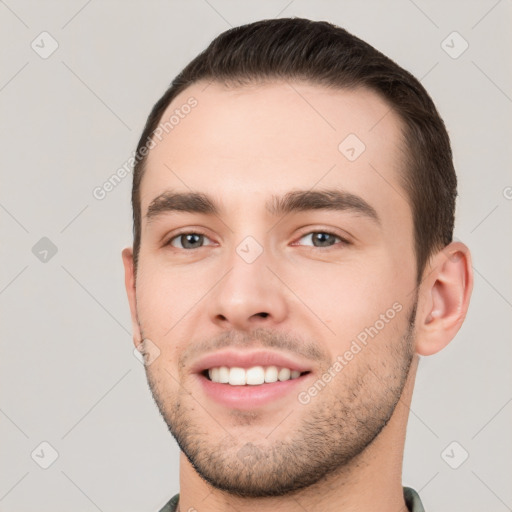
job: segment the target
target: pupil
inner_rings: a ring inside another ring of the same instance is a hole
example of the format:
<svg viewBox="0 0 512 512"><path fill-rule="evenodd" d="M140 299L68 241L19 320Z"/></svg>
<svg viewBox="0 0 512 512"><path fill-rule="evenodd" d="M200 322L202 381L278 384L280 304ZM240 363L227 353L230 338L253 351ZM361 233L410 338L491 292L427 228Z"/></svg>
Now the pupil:
<svg viewBox="0 0 512 512"><path fill-rule="evenodd" d="M316 239L319 241L321 245L330 245L325 243L326 242L325 238L329 239L332 235L326 233L322 233L320 232L316 234Z"/></svg>
<svg viewBox="0 0 512 512"><path fill-rule="evenodd" d="M201 242L203 236L198 234L187 234L189 235L185 235L184 238L186 242L184 244L183 242L183 247L187 247L189 243L193 245L196 243ZM194 237L195 238L197 239L195 243L194 241Z"/></svg>

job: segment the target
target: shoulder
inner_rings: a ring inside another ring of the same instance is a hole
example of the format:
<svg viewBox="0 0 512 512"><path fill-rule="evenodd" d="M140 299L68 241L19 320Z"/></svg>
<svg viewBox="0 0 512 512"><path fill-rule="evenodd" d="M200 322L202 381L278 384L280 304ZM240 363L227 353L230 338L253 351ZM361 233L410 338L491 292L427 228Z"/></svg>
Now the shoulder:
<svg viewBox="0 0 512 512"><path fill-rule="evenodd" d="M424 508L418 493L412 488L403 486L404 497L405 501L408 508L409 512L425 512Z"/></svg>
<svg viewBox="0 0 512 512"><path fill-rule="evenodd" d="M176 510L179 498L179 493L175 495L158 511L161 512L175 512Z"/></svg>

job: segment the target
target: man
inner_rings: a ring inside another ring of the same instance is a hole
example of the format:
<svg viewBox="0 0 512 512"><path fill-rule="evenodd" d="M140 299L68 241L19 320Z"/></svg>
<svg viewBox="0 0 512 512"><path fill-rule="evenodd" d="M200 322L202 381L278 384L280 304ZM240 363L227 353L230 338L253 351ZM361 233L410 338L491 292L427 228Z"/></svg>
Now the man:
<svg viewBox="0 0 512 512"><path fill-rule="evenodd" d="M418 492L401 484L403 451L408 415L419 357L437 353L454 338L466 315L473 283L469 248L452 240L457 185L448 135L431 99L416 78L366 43L330 23L293 18L260 21L224 32L181 72L152 110L138 146L133 183L134 245L122 251L136 347L144 354L148 382L159 410L180 447L180 491L160 511L350 511L424 511Z"/></svg>

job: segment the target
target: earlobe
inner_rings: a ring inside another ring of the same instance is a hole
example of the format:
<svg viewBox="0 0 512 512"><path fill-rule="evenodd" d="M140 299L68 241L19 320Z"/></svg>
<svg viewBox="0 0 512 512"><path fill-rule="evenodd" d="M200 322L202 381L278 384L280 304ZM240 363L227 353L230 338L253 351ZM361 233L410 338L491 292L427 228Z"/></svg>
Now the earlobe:
<svg viewBox="0 0 512 512"><path fill-rule="evenodd" d="M433 355L442 349L453 339L460 328L466 316L473 286L473 271L471 263L471 257L469 249L462 242L453 242L447 246L433 257L426 271L426 278L420 287L418 313L416 323L417 338L416 343L416 352L421 355Z"/></svg>
<svg viewBox="0 0 512 512"><path fill-rule="evenodd" d="M133 339L134 345L137 347L141 340L141 336L137 314L136 301L136 287L134 267L133 254L132 248L125 248L122 252L122 256L125 273L125 286L131 314Z"/></svg>

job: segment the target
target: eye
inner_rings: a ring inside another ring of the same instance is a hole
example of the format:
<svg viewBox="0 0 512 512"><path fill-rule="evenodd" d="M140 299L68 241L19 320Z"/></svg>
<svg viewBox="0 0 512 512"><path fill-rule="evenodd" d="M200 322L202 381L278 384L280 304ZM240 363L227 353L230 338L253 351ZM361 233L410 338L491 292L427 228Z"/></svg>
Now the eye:
<svg viewBox="0 0 512 512"><path fill-rule="evenodd" d="M165 245L169 245L175 247L179 249L184 249L188 250L202 248L204 240L209 240L204 234L195 232L185 232L177 235L171 238ZM211 243L206 245L212 245Z"/></svg>
<svg viewBox="0 0 512 512"><path fill-rule="evenodd" d="M205 246L205 239L211 242L207 235L197 232L185 232L176 235L170 239L165 245L169 245L178 249L190 250L197 249ZM313 231L302 236L298 241L309 238L312 244L299 244L295 243L291 245L309 245L315 248L328 248L334 246L337 242L341 242L342 245L348 245L350 242L336 234L328 231ZM214 242L206 244L207 245L214 245Z"/></svg>
<svg viewBox="0 0 512 512"><path fill-rule="evenodd" d="M336 234L328 231L314 231L302 236L299 241L303 239L310 238L313 247L318 248L326 247L330 247L336 244L336 239L342 242L342 245L347 245L350 243L348 241ZM304 245L309 245L308 243Z"/></svg>

